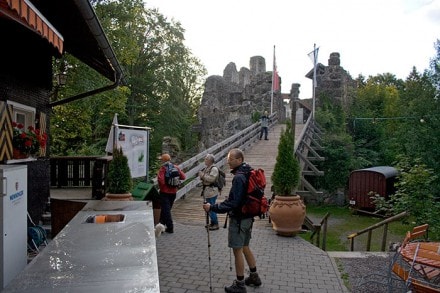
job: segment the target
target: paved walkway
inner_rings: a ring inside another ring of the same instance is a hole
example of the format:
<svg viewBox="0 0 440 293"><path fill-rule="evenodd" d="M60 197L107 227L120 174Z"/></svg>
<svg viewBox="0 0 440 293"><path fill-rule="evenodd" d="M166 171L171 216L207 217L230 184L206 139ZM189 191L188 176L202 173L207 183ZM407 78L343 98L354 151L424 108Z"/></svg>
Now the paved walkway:
<svg viewBox="0 0 440 293"><path fill-rule="evenodd" d="M235 277L234 258L227 246L227 229L222 228L216 231L209 231L209 236L204 226L206 219L201 204L200 190L196 190L177 201L173 210L173 214L175 225L173 234L164 234L156 240L156 244L161 292L210 292L212 286L212 292L224 292L224 286L231 284ZM251 245L257 260L257 268L263 283L261 287L257 288L247 287L249 292L279 293L286 292L334 293L347 292L334 261L326 252L299 237L283 237L276 235L267 219L256 219L254 226ZM271 184L270 179L275 161L280 131L283 125L278 125L269 131L269 141L262 140L250 149L245 150L245 161L255 168L264 168L268 184L266 191L269 192ZM224 194L229 193L231 175L227 173L228 182ZM224 223L225 215L219 215L220 224ZM300 126L295 133L299 134Z"/></svg>

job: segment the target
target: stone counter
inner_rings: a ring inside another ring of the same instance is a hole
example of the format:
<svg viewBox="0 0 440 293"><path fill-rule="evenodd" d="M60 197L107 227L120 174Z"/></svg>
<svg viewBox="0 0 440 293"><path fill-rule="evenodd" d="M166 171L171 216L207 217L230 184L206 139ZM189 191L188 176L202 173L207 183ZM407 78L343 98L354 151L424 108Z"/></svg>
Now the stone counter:
<svg viewBox="0 0 440 293"><path fill-rule="evenodd" d="M160 292L152 207L145 202L127 201L89 201L66 226L14 280L2 292L133 292Z"/></svg>

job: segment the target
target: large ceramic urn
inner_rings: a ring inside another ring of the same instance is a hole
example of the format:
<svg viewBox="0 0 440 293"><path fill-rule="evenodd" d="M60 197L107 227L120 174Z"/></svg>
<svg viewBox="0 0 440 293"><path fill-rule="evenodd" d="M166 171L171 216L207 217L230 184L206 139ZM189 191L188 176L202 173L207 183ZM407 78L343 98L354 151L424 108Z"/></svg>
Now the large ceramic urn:
<svg viewBox="0 0 440 293"><path fill-rule="evenodd" d="M306 214L306 207L303 202L300 196L296 195L292 196L275 196L275 198L272 202L270 206L269 213L273 228L278 235L285 236L294 236L300 232L302 228Z"/></svg>

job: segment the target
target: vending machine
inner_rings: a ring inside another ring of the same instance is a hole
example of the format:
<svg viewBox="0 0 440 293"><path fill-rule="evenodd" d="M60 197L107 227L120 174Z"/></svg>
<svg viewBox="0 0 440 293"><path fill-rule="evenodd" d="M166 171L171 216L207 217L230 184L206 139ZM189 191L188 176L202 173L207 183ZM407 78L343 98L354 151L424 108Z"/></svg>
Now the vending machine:
<svg viewBox="0 0 440 293"><path fill-rule="evenodd" d="M1 198L0 205L0 230L1 234L0 241L0 263L1 267L0 282L0 289L5 288L8 283L21 271L26 267L27 263L27 165L0 165L0 194Z"/></svg>

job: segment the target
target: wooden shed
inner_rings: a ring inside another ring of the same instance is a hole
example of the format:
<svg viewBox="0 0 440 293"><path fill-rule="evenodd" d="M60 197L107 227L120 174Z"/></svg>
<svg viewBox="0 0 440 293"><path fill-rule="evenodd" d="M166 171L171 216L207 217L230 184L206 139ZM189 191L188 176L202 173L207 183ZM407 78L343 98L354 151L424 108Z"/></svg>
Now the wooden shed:
<svg viewBox="0 0 440 293"><path fill-rule="evenodd" d="M386 198L387 198L396 191L394 185L399 171L393 167L387 166L378 166L369 168L356 170L351 172L349 180L349 201L350 207L357 210L374 211L375 206L370 197L374 194L378 194Z"/></svg>

